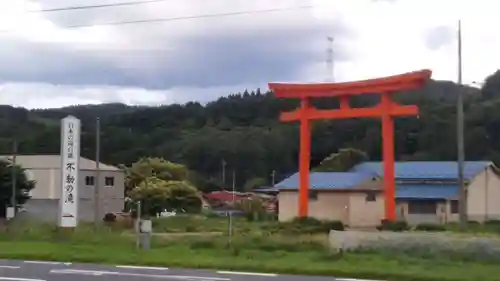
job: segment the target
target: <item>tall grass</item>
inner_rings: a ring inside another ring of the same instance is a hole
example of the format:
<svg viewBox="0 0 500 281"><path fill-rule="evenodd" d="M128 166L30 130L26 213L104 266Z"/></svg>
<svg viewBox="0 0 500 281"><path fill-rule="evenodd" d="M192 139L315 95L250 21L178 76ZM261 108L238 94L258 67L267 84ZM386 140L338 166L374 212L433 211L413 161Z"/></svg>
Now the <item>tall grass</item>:
<svg viewBox="0 0 500 281"><path fill-rule="evenodd" d="M74 243L99 245L112 244L119 244L130 245L134 240L122 234L124 229L115 227L103 225L100 225L96 228L93 224L83 223L73 230L69 231L63 231L54 224L32 221L22 220L24 221L15 221L9 225L3 232L0 232L0 241L31 241L36 242L38 241L60 243Z"/></svg>

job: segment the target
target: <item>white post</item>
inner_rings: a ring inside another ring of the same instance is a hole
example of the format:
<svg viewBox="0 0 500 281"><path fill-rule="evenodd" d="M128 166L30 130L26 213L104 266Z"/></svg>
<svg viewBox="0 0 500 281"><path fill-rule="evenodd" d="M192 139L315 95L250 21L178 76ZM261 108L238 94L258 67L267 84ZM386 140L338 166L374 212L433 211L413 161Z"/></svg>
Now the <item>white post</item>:
<svg viewBox="0 0 500 281"><path fill-rule="evenodd" d="M232 214L235 209L234 207L235 205L235 189L236 181L235 174L235 170L233 170L232 179L232 209L229 214L229 225L228 227L229 241L231 244L233 233L233 221Z"/></svg>
<svg viewBox="0 0 500 281"><path fill-rule="evenodd" d="M79 197L78 193L79 179L80 142L80 131L81 127L80 120L73 116L69 116L61 120L61 150L60 154L61 158L61 195L59 199L59 227L66 228L75 228L78 224L78 203Z"/></svg>
<svg viewBox="0 0 500 281"><path fill-rule="evenodd" d="M101 203L100 189L102 184L101 184L100 161L100 119L98 116L96 119L96 143L95 154L96 152L95 161L95 169L94 196L94 221L95 227L98 227L101 219L102 220L100 207Z"/></svg>
<svg viewBox="0 0 500 281"><path fill-rule="evenodd" d="M136 229L136 245L138 249L139 249L141 245L140 240L141 229L140 231L141 223L141 201L138 201L137 204L137 216L135 225Z"/></svg>

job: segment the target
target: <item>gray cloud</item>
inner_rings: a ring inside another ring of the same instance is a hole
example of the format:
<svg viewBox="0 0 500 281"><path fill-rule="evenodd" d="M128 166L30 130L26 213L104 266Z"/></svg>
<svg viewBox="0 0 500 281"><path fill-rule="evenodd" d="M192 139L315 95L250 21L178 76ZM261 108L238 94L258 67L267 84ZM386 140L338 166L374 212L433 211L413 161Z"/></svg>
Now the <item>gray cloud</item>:
<svg viewBox="0 0 500 281"><path fill-rule="evenodd" d="M432 50L436 50L446 45L455 40L456 40L455 29L454 27L446 26L437 26L427 30L424 35L424 41L427 47Z"/></svg>
<svg viewBox="0 0 500 281"><path fill-rule="evenodd" d="M308 10L301 10L245 16L228 17L200 20L180 20L175 22L117 26L104 28L114 42L99 45L82 43L39 43L13 37L5 36L0 39L0 82L11 85L5 90L16 97L4 97L4 102L19 104L15 98L23 96L31 100L36 89L39 97L50 97L63 103L71 102L71 98L84 102L113 101L140 103L141 97L147 104L176 102L185 102L191 100L208 101L228 93L264 86L270 81L300 80L309 66L325 61L326 36L336 36L335 62L350 60L349 50L342 50L342 40L350 36L350 30L340 21L327 24L318 20ZM231 0L232 6L225 0L218 1L194 0L187 2L170 0L162 4L141 5L132 7L42 14L45 18L60 27L69 25L98 23L128 20L265 9L280 7L287 7L308 4L304 1L288 0L264 1ZM114 0L39 0L42 9L79 5L87 5L118 2ZM85 36L84 29L70 29L80 36Z"/></svg>
<svg viewBox="0 0 500 281"><path fill-rule="evenodd" d="M16 82L44 82L54 84L73 84L77 85L96 84L127 86L135 86L154 89L191 86L196 87L205 87L252 82L259 83L271 80L296 79L305 64L324 58L324 54L308 47L308 43L322 35L314 30L297 30L299 31L281 32L266 31L258 34L243 37L218 35L195 37L178 42L178 49L174 50L167 49L121 50L91 50L87 51L75 50L62 44L30 43L19 41L4 42L0 47L0 65L9 67L0 67L0 80Z"/></svg>
<svg viewBox="0 0 500 281"><path fill-rule="evenodd" d="M76 85L113 85L127 87L139 87L149 89L167 89L177 87L193 87L197 88L244 84L252 84L261 85L270 80L298 80L305 65L324 59L324 50L315 48L313 42L323 40L328 28L318 23L312 18L303 18L308 24L302 26L281 24L277 25L242 27L240 31L237 26L218 27L222 22L207 21L202 29L207 31L169 39L170 29L157 29L150 30L148 26L159 27L155 24L116 29L131 44L115 48L76 48L72 45L31 43L17 40L4 41L0 47L0 65L10 66L6 68L0 67L0 80L14 82L29 82ZM337 40L349 32L341 25L336 25ZM54 3L47 7L61 7L63 1L53 0L43 0ZM165 38L163 45L147 40ZM337 61L347 59L339 49ZM138 36L138 31L151 35L145 39ZM98 13L98 17L104 16ZM128 33L131 29L133 34Z"/></svg>

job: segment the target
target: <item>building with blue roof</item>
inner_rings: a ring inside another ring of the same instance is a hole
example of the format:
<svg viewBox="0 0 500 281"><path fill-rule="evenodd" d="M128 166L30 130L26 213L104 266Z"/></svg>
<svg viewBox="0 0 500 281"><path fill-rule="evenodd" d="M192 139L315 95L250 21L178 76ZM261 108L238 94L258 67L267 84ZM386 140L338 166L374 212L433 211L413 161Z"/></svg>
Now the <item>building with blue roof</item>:
<svg viewBox="0 0 500 281"><path fill-rule="evenodd" d="M357 165L347 172L311 172L310 177L310 197L309 212L310 216L326 220L340 220L351 226L368 227L378 225L384 214L383 177L383 162L365 162ZM458 168L456 162L438 161L415 161L411 162L395 162L397 211L398 219L407 221L412 224L425 222L432 223L445 223L458 221L458 201L460 189L458 185ZM468 192L468 199L467 203L469 220L482 221L490 219L500 219L500 171L492 162L482 161L466 161L464 165L464 176ZM297 173L266 190L278 192L279 212L279 219L283 221L293 219L298 214L298 198L299 174Z"/></svg>

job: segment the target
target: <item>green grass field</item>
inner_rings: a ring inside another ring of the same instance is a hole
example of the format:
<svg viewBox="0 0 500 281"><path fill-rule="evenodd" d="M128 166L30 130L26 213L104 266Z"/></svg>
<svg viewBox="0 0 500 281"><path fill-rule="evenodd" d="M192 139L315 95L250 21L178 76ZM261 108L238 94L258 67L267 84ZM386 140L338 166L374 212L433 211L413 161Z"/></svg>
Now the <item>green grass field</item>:
<svg viewBox="0 0 500 281"><path fill-rule="evenodd" d="M238 220L235 223L235 234L230 244L227 235L212 236L200 234L187 236L179 235L164 235L153 238L152 249L147 251L135 249L134 235L126 235L123 229L116 227L103 227L96 229L88 225L83 225L72 233L61 233L55 226L28 224L14 225L6 232L0 234L0 258L11 259L47 260L97 263L126 264L194 268L214 268L232 270L299 274L326 275L344 277L404 281L420 280L425 281L466 281L474 280L495 281L500 280L497 262L479 262L469 259L454 258L443 255L383 252L375 253L361 252L355 253L333 254L327 248L327 234L302 235L274 232L280 228L270 222L254 223ZM225 219L206 219L198 218L188 219L174 218L155 222L156 231L164 227L170 233L175 232L179 233L194 229L190 225L200 232L223 231L228 228ZM193 224L191 220L197 220L198 224Z"/></svg>

